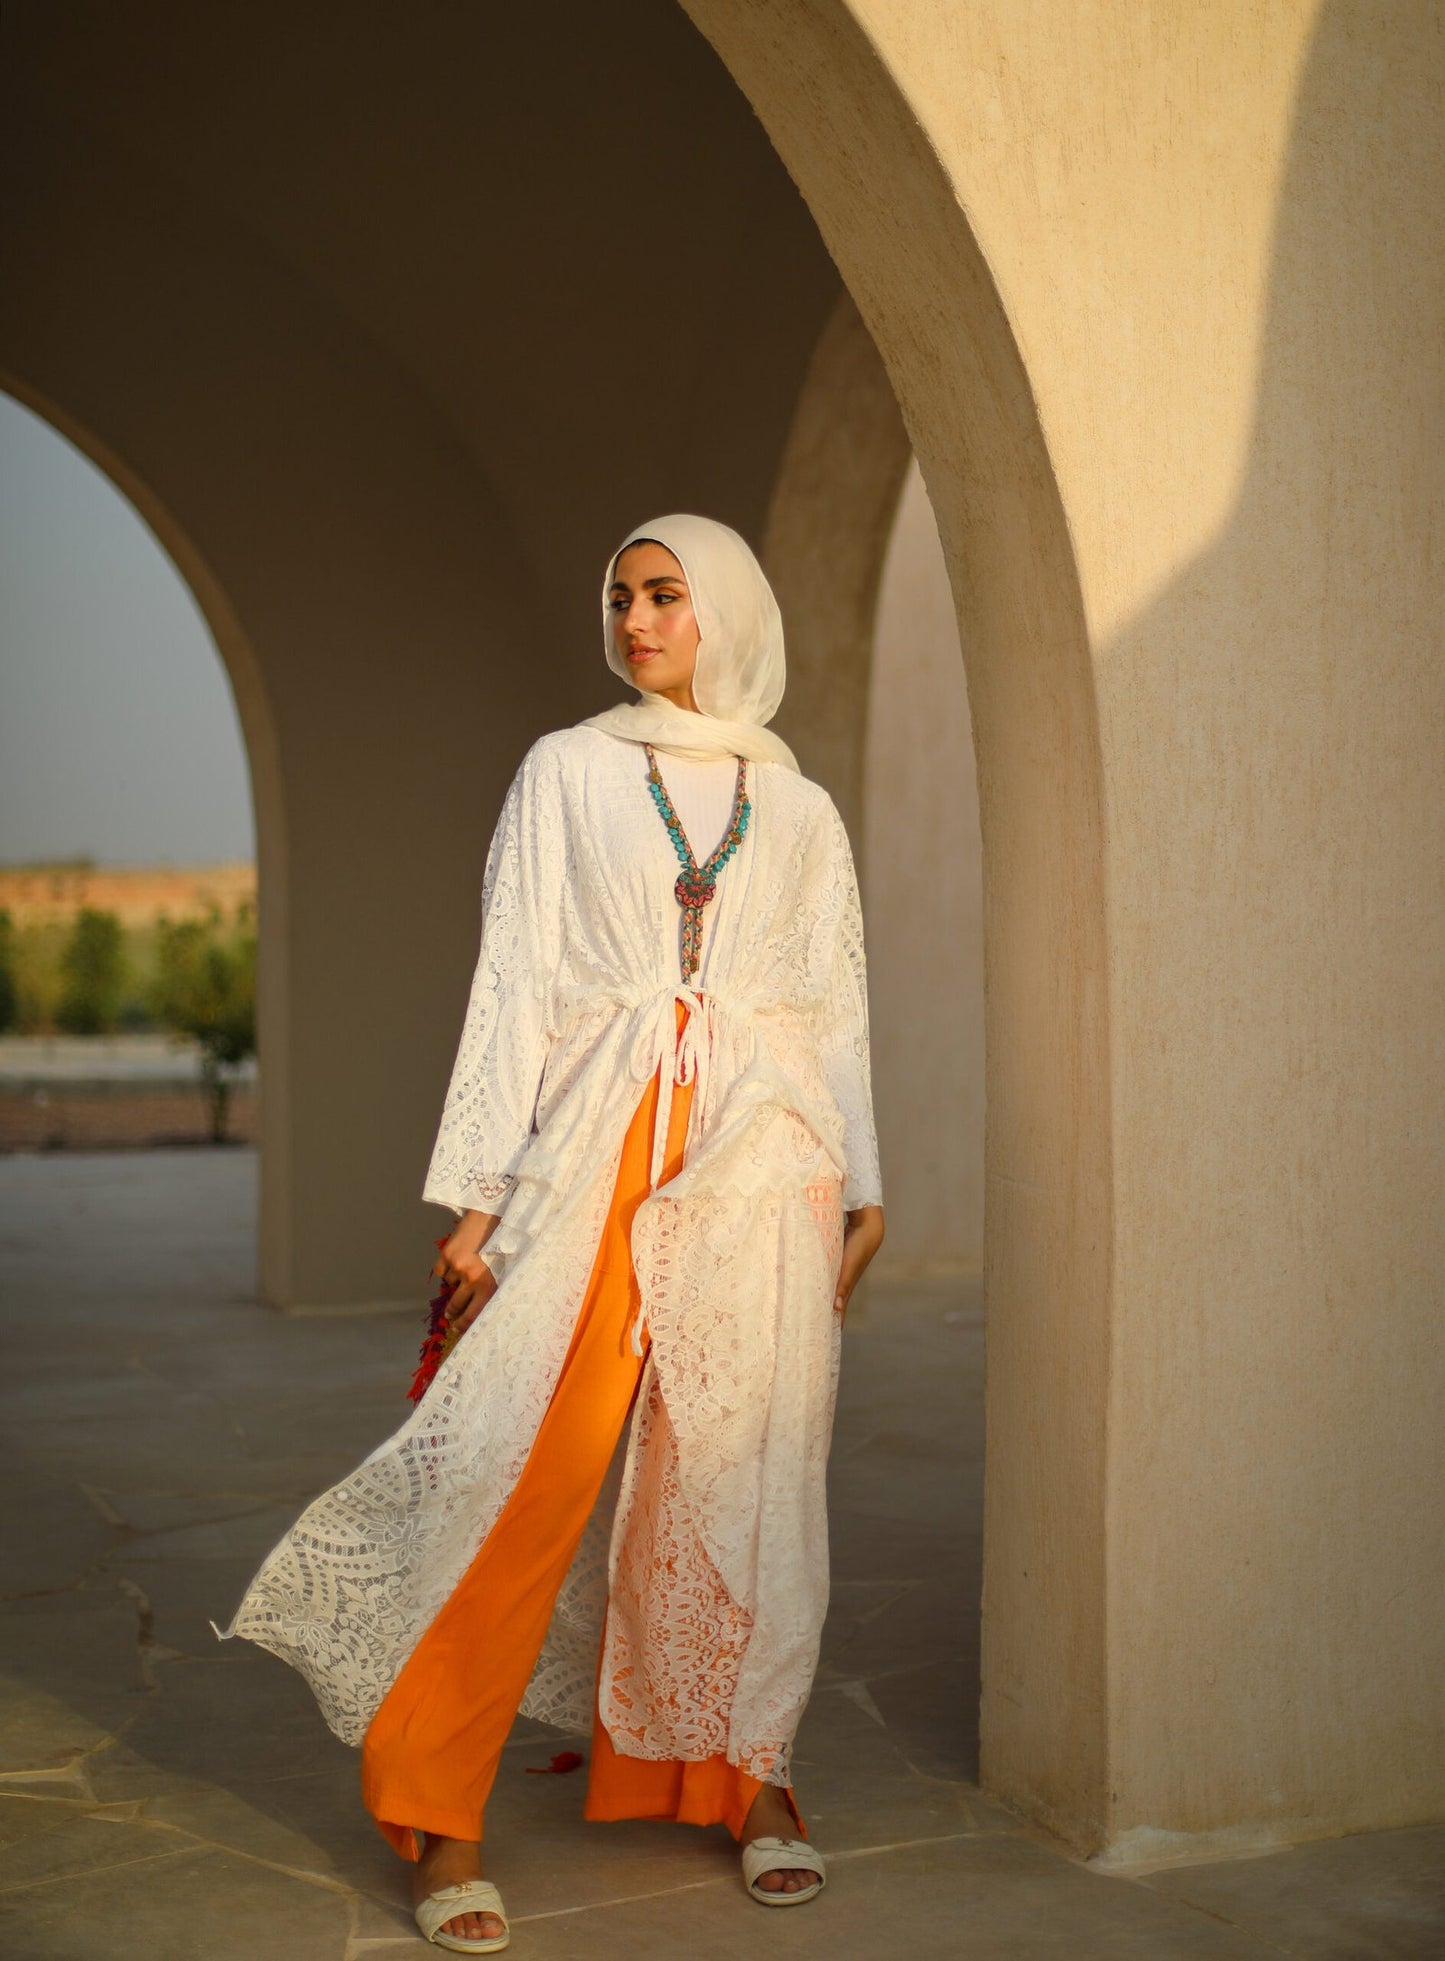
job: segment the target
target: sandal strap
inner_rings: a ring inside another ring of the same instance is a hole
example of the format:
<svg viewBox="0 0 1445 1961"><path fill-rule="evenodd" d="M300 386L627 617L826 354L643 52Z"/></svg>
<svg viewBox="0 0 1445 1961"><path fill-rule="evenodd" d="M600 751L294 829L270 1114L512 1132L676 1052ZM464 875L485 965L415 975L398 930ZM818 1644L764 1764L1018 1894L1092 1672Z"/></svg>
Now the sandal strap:
<svg viewBox="0 0 1445 1961"><path fill-rule="evenodd" d="M803 1841L765 1835L751 1841L742 1848L742 1863L745 1880L750 1890L764 1872L776 1870L810 1870L818 1873L820 1885L827 1877L823 1858L816 1848Z"/></svg>
<svg viewBox="0 0 1445 1961"><path fill-rule="evenodd" d="M482 1879L472 1879L451 1884L432 1893L415 1910L415 1920L429 1942L448 1920L465 1913L486 1913L494 1915L502 1921L504 1932L509 1930L500 1893L494 1884Z"/></svg>

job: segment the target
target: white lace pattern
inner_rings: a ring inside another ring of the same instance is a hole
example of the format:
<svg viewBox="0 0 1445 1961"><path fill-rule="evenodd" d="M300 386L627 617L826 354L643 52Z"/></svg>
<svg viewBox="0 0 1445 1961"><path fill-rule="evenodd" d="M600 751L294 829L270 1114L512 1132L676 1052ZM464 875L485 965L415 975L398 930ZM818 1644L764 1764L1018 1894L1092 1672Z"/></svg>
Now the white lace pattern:
<svg viewBox="0 0 1445 1961"><path fill-rule="evenodd" d="M720 1753L764 1780L787 1783L789 1748L812 1682L828 1589L824 1480L841 1339L833 1304L845 1209L881 1201L869 1079L865 964L857 887L843 824L823 790L775 763L749 763L753 821L709 908L695 987L679 990L676 860L646 790L642 750L601 731L579 727L534 744L508 793L485 869L482 947L424 1196L502 1214L486 1253L502 1282L409 1419L348 1478L315 1500L260 1567L229 1629L279 1654L305 1674L332 1729L354 1743L480 1547L520 1475L560 1371L608 1209L624 1133L651 1074L661 1066L661 1136L675 1079L695 1083L682 1171L639 1207L632 1245L651 1345L616 1502L600 1504L562 1591L523 1709L574 1730L588 1727L595 1692L608 1730L623 1755L694 1760ZM677 1043L674 1002L690 1007L682 1044Z"/></svg>

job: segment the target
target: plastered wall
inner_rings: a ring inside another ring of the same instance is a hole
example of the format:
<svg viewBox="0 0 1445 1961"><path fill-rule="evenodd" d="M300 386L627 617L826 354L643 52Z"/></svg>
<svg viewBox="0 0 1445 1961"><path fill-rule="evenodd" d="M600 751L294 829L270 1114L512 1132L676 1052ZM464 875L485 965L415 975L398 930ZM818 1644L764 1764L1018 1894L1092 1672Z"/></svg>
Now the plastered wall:
<svg viewBox="0 0 1445 1961"><path fill-rule="evenodd" d="M984 1072L982 856L972 734L957 622L937 530L917 466L905 481L879 589L868 709L861 875L864 879L875 1109L886 1198L887 1238L871 1276L955 1278L978 1273L982 1261L984 1193Z"/></svg>
<svg viewBox="0 0 1445 1961"><path fill-rule="evenodd" d="M1442 312L1440 10L1435 6L998 3L713 6L688 6L741 78L807 196L893 378L938 516L960 616L979 745L988 956L989 1439L983 1705L985 1780L1081 1844L1123 1860L1438 1816L1442 1806L1439 1289L1442 707L1438 364ZM989 434L1016 401L1010 346L1027 380L1016 445L1041 444L1052 493ZM1044 592L1032 614L1000 567ZM918 193L897 224L902 171Z"/></svg>

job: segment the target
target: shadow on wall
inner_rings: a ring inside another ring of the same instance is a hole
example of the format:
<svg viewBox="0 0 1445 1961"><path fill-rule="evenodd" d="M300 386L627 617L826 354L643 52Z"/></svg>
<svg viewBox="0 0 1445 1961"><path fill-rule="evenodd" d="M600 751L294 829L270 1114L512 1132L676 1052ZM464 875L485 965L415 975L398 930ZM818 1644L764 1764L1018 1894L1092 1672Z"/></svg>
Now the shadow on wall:
<svg viewBox="0 0 1445 1961"><path fill-rule="evenodd" d="M1439 1006L1445 987L1445 904L1437 839L1445 792L1439 627L1445 600L1429 515L1440 508L1439 354L1445 287L1439 172L1439 12L1399 8L1361 33L1361 9L1325 4L1303 65L1276 217L1253 423L1238 500L1219 534L1097 656L1114 825L1135 843L1111 873L1112 1009L1119 1174L1113 1461L1149 1467L1147 1498L1125 1474L1116 1487L1111 1596L1129 1691L1114 1708L1113 1762L1135 1820L1194 1830L1275 1819L1295 1837L1440 1816L1439 1739L1423 1716L1445 1674L1445 1614L1431 1501L1439 1463L1438 1279L1445 1267ZM1168 1753L1157 1743L1163 1711L1176 1723ZM1175 1765L1196 1766L1181 1793Z"/></svg>

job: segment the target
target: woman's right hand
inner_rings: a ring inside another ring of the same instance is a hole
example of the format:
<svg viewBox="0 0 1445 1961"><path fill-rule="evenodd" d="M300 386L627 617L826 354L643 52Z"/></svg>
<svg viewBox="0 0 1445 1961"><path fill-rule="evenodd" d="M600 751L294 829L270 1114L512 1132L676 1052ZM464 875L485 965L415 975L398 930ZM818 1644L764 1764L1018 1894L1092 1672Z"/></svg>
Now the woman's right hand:
<svg viewBox="0 0 1445 1961"><path fill-rule="evenodd" d="M480 1251L500 1221L499 1216L469 1209L464 1215L443 1247L431 1275L453 1286L445 1311L448 1325L459 1335L475 1320L495 1292L499 1283L490 1268L480 1256Z"/></svg>

